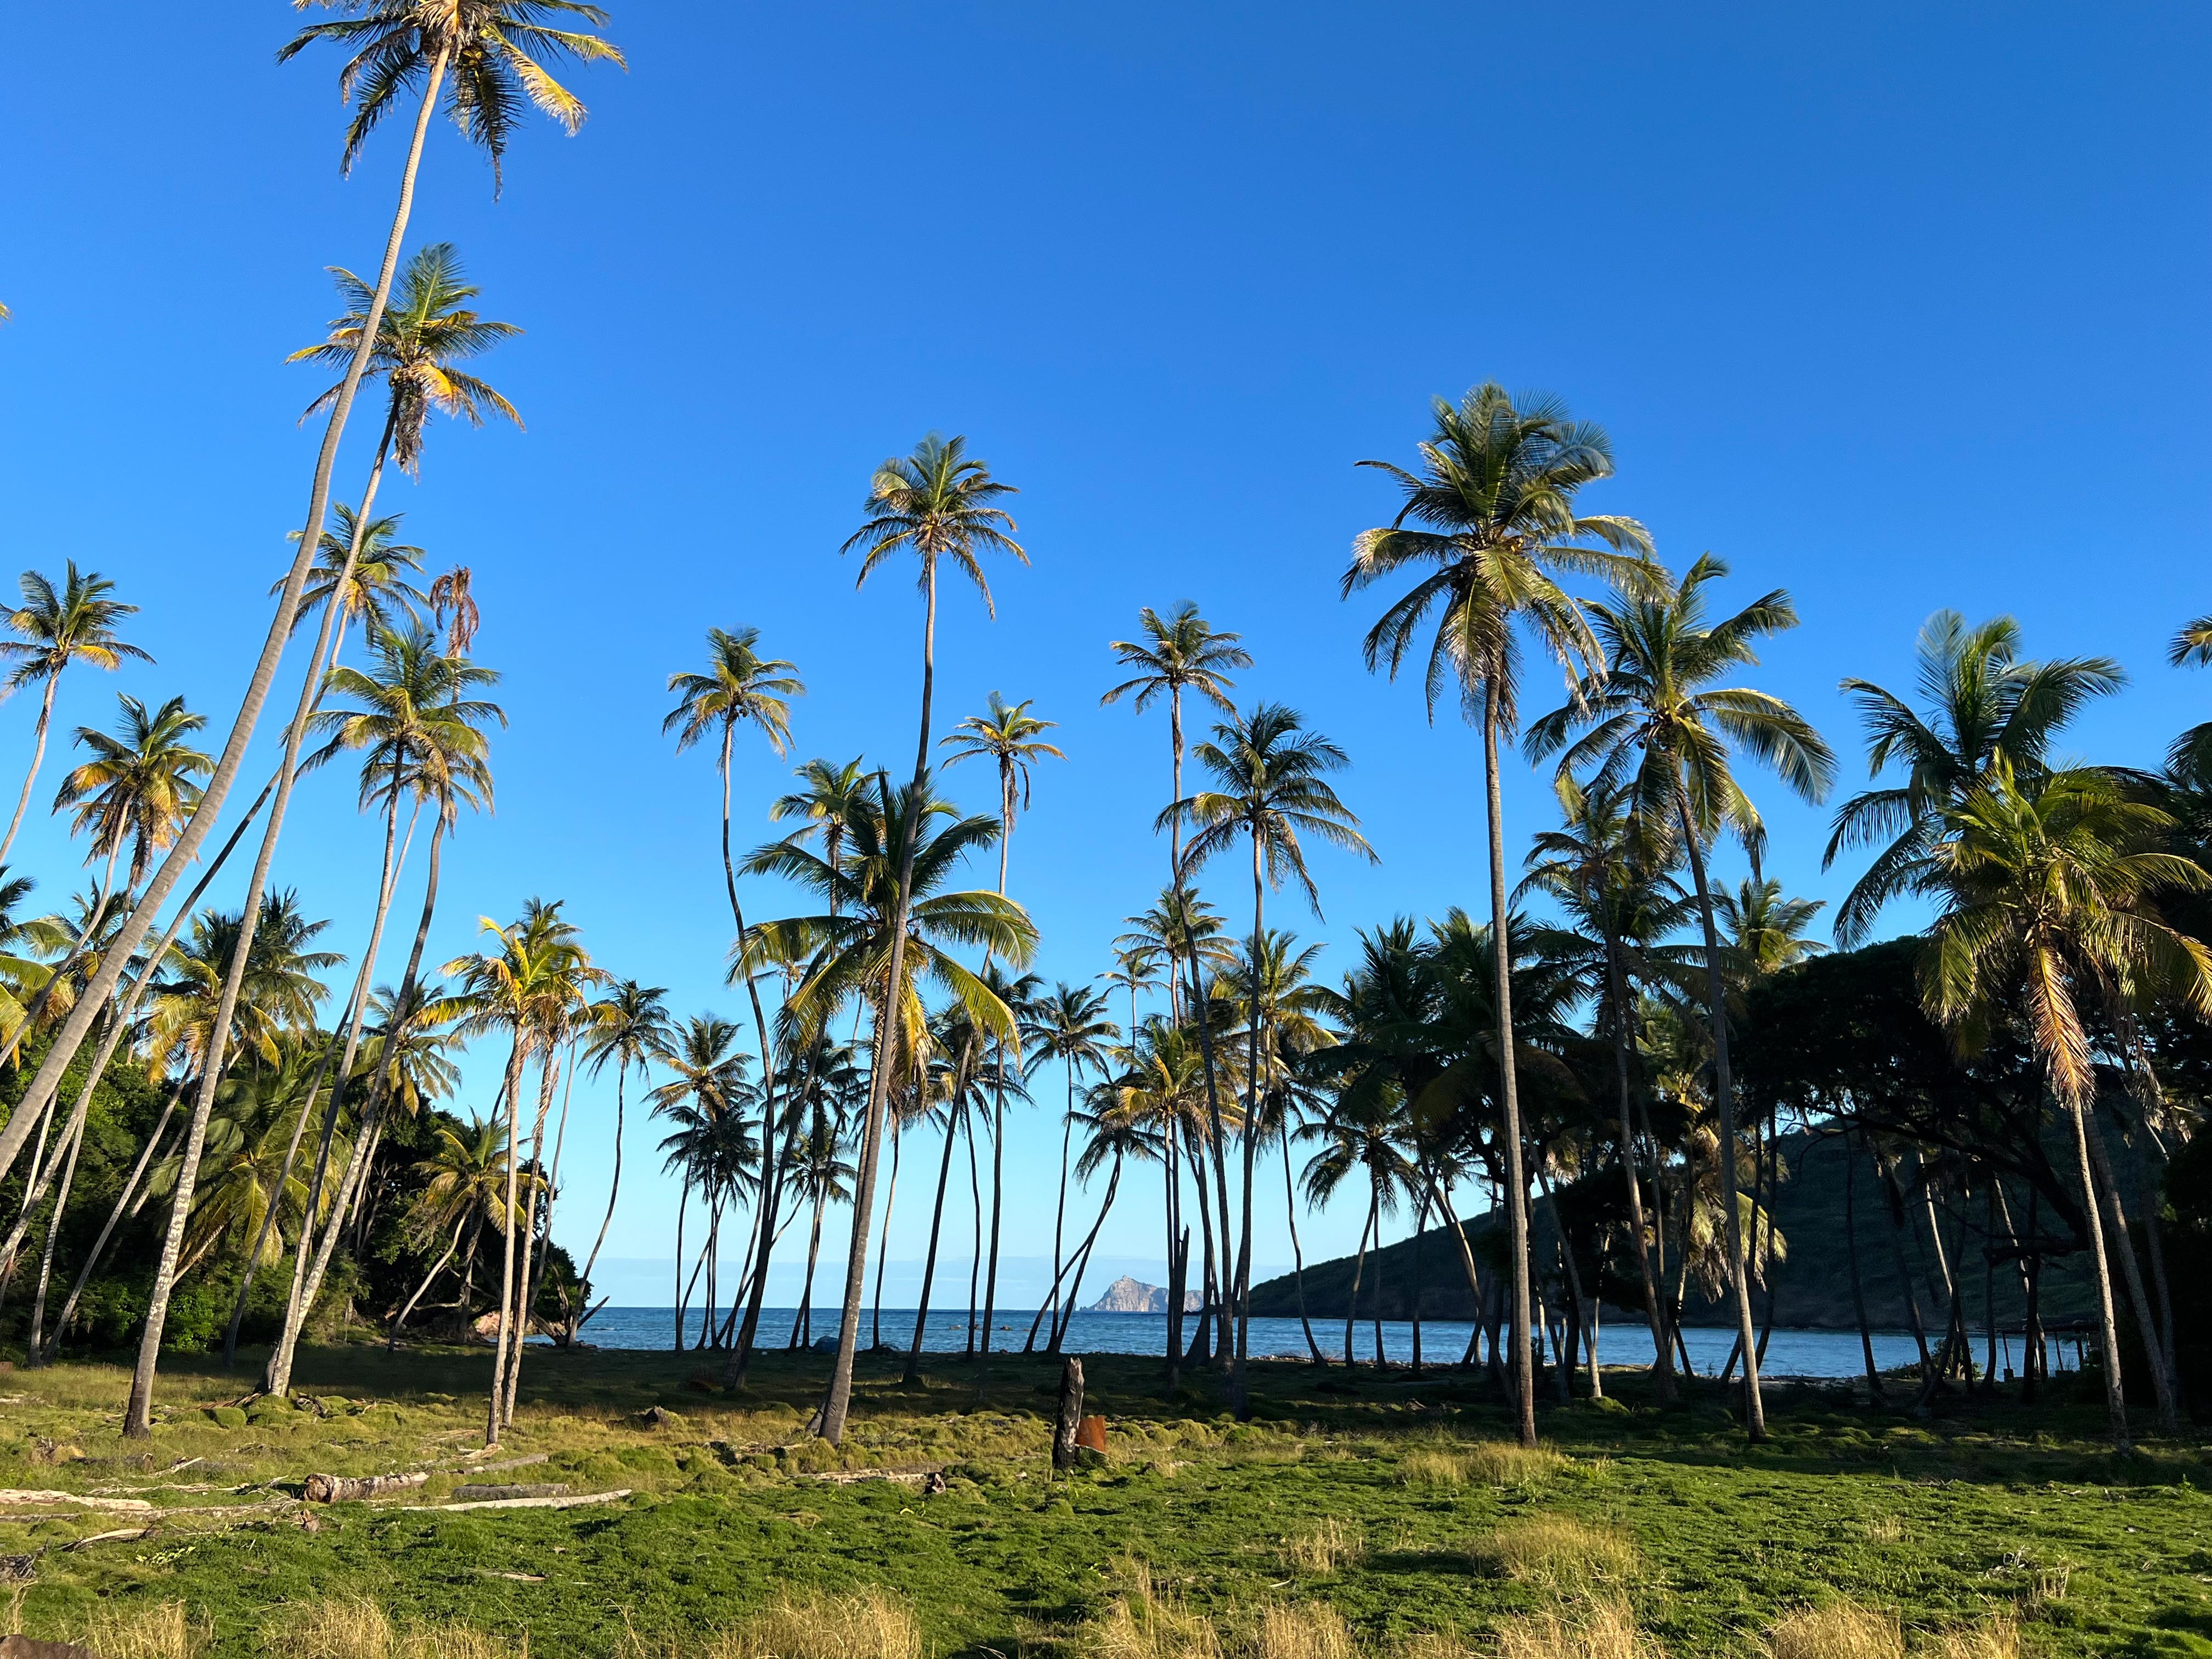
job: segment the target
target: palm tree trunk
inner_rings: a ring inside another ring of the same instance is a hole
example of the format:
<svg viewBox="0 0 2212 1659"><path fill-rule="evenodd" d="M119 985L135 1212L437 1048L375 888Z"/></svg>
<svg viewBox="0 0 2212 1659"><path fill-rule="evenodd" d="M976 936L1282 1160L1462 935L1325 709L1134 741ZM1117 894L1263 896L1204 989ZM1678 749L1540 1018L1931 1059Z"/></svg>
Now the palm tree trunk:
<svg viewBox="0 0 2212 1659"><path fill-rule="evenodd" d="M1744 1361L1743 1384L1747 1439L1757 1443L1766 1437L1739 1207L1736 1119L1718 935L1702 848L1686 799L1677 785L1676 805L1697 894L1705 949L1708 1011L1713 1043L1714 1091L1721 1143L1719 1159L1724 1209L1723 1225L1729 1285Z"/></svg>
<svg viewBox="0 0 2212 1659"><path fill-rule="evenodd" d="M950 1172L959 1127L959 1102L962 1091L957 1090L948 1106L945 1146L941 1161L919 1303L902 1384L911 1387L921 1382L921 1358L939 1246L944 1206L949 1187Z"/></svg>
<svg viewBox="0 0 2212 1659"><path fill-rule="evenodd" d="M572 1036L562 1079L562 1104L556 1127L554 1151L545 1184L545 1201L541 1226L546 1247L538 1252L534 1273L530 1284L528 1306L532 1310L538 1305L548 1263L550 1259L550 1238L553 1223L553 1211L561 1187L559 1178L575 1070L576 1041Z"/></svg>
<svg viewBox="0 0 2212 1659"><path fill-rule="evenodd" d="M1085 1237L1075 1258L1073 1275L1062 1314L1054 1327L1048 1349L1048 1355L1058 1356L1074 1314L1079 1310L1079 1289L1094 1244L1115 1200L1123 1158L1117 1152L1098 1218Z"/></svg>
<svg viewBox="0 0 2212 1659"><path fill-rule="evenodd" d="M1918 1352L1924 1395L1936 1375L1935 1362L1928 1345L1924 1327L1904 1246L1905 1224L1904 1199L1893 1167L1882 1169L1892 1249L1893 1269L1905 1300L1910 1325Z"/></svg>
<svg viewBox="0 0 2212 1659"><path fill-rule="evenodd" d="M1510 1245L1511 1376L1520 1443L1529 1447L1535 1446L1534 1385L1532 1351L1528 1218L1511 997L1510 913L1505 873L1502 787L1498 760L1498 735L1502 719L1496 675L1486 676L1483 743L1495 978L1497 1043L1508 1220Z"/></svg>
<svg viewBox="0 0 2212 1659"><path fill-rule="evenodd" d="M43 759L61 667L58 667L46 675L40 710L35 725L33 755L5 836L0 839L0 866L4 865L24 817Z"/></svg>
<svg viewBox="0 0 2212 1659"><path fill-rule="evenodd" d="M802 1306L802 1316L805 1321L804 1346L811 1348L812 1339L811 1320L812 1294L818 1260L820 1241L825 1206L825 1194L817 1192L814 1203L811 1219L806 1273ZM794 1333L799 1329L799 1323L794 1320Z"/></svg>
<svg viewBox="0 0 2212 1659"><path fill-rule="evenodd" d="M1869 1386L1870 1404L1882 1404L1884 1393L1880 1370L1875 1361L1861 1276L1855 1220L1855 1188L1857 1157L1847 1136L1842 1144L1845 1159L1844 1206L1844 1242L1855 1315L1861 1339L1865 1373Z"/></svg>
<svg viewBox="0 0 2212 1659"><path fill-rule="evenodd" d="M687 1296L684 1285L683 1262L684 1254L684 1232L691 1184L688 1173L684 1182L679 1202L675 1251L674 1310L674 1325L672 1352L680 1353L684 1347L684 1328Z"/></svg>
<svg viewBox="0 0 2212 1659"><path fill-rule="evenodd" d="M605 1218L580 1277L583 1285L588 1287L592 1273L608 1232L616 1207L622 1173L625 1105L625 1087L627 1062L618 1062L617 1087L617 1115L614 1142L612 1173L609 1201ZM591 1316L588 1312L577 1323L577 1329Z"/></svg>
<svg viewBox="0 0 2212 1659"><path fill-rule="evenodd" d="M974 1218L973 1247L966 1331L966 1352L972 1356L976 1352L978 1297L984 1244L980 1174L974 1140L975 1118L972 1113L968 1117L965 1130Z"/></svg>
<svg viewBox="0 0 2212 1659"><path fill-rule="evenodd" d="M762 1210L757 1258L751 1267L751 1286L744 1317L724 1375L725 1387L743 1386L755 1343L776 1231L775 1224L781 1194L782 1164L777 1158L778 1077L775 1048L770 1040L754 969L748 957L742 955L747 994L755 1019L763 1071L762 1103L763 1160L775 1160L775 1169L763 1169L758 1201ZM741 953L744 948L746 929L737 891L730 847L730 768L732 731L727 721L724 724L720 770L722 786L720 842L727 896Z"/></svg>
<svg viewBox="0 0 2212 1659"><path fill-rule="evenodd" d="M1073 1066L1071 1061L1066 1067L1066 1111L1064 1119L1056 1202L1053 1259L1054 1278L1048 1304L1048 1310L1056 1319L1059 1305L1059 1284L1063 1256L1065 1209L1073 1121ZM1033 1322L1030 1334L1032 1342L1036 1325ZM1030 1345L1025 1342L1024 1352L1028 1352Z"/></svg>
<svg viewBox="0 0 2212 1659"><path fill-rule="evenodd" d="M1218 1276L1216 1262L1216 1240L1207 1183L1208 1161L1197 1146L1188 1147L1194 1174L1194 1186L1199 1202L1201 1244L1201 1304L1191 1345L1185 1355L1185 1364L1202 1363L1211 1358L1215 1326Z"/></svg>
<svg viewBox="0 0 2212 1659"><path fill-rule="evenodd" d="M895 1206L896 1188L899 1170L902 1126L894 1126L891 1133L891 1172L887 1187L884 1228L885 1248L878 1256L872 1333L872 1348L882 1348L881 1318L884 1273L887 1261L890 1224Z"/></svg>
<svg viewBox="0 0 2212 1659"><path fill-rule="evenodd" d="M43 1245L31 1319L26 1345L30 1364L38 1365L42 1350L43 1325L54 1259L62 1222L73 1183L82 1139L82 1121L80 1116L71 1136ZM85 1093L88 1098L92 1081L88 1079Z"/></svg>
<svg viewBox="0 0 2212 1659"><path fill-rule="evenodd" d="M868 1228L890 1069L896 1057L896 1034L903 977L915 856L926 794L933 674L933 639L937 596L933 556L925 569L926 617L920 728L915 772L902 818L884 988L878 1011L848 1261L837 1357L816 1425L819 1435L834 1445L841 1443L848 1411L860 1307L865 1287Z"/></svg>
<svg viewBox="0 0 2212 1659"><path fill-rule="evenodd" d="M1354 1275L1347 1298L1344 1344L1344 1362L1349 1370L1356 1367L1354 1334L1356 1328L1358 1297L1364 1275L1364 1268L1369 1238L1376 1220L1376 1205L1370 1194L1370 1206L1364 1219L1355 1256Z"/></svg>
<svg viewBox="0 0 2212 1659"><path fill-rule="evenodd" d="M985 1282L981 1352L986 1362L990 1355L1003 1212L1003 1150L1005 1140L1005 1068L1003 1052L1000 1059L999 1086L994 1094L994 1117L991 1215L988 1272ZM984 1382L979 1377L979 1395Z"/></svg>
<svg viewBox="0 0 2212 1659"><path fill-rule="evenodd" d="M161 1111L118 1197L110 1215L80 1269L78 1276L56 1322L54 1336L47 1344L45 1357L50 1358L58 1346L62 1333L67 1328L89 1279L152 1161L158 1145L173 1116L186 1080L180 1077L169 1091Z"/></svg>
<svg viewBox="0 0 2212 1659"><path fill-rule="evenodd" d="M2100 1125L2085 1121L2084 1133L2104 1201L2103 1221L2122 1266L2124 1279L2153 1382L2158 1425L2161 1432L2173 1433L2177 1422L2176 1401L2169 1381L2166 1359L2133 1243Z"/></svg>
<svg viewBox="0 0 2212 1659"><path fill-rule="evenodd" d="M1632 1091L1628 1024L1630 1012L1617 942L1608 933L1606 941L1607 969L1614 1011L1613 1047L1619 1090L1620 1154L1628 1191L1630 1225L1647 1317L1655 1346L1653 1373L1656 1396L1662 1406L1673 1404L1676 1394L1671 1352L1649 1242L1638 1167L1637 1142L1632 1121Z"/></svg>
<svg viewBox="0 0 2212 1659"><path fill-rule="evenodd" d="M215 824L244 758L295 623L308 572L317 555L337 447L377 339L409 217L422 148L448 62L442 47L428 76L379 276L356 353L335 399L319 454L304 530L234 726L195 811L57 1036L9 1124L0 1130L0 1178L7 1174L29 1132L31 1116L43 1109L131 957ZM173 1243L165 1241L142 1346L141 1378L134 1376L132 1407L126 1412L125 1432L137 1438L150 1434L151 1380L185 1216L173 1215ZM179 1171L179 1210L187 1212L205 1129L205 1115L196 1105ZM296 719L287 737L287 763L274 811L281 819L285 793L295 771L301 724ZM262 886L255 882L245 910L246 931L250 932ZM312 674L301 696L303 709L314 691ZM247 946L243 938L237 949L241 963ZM310 665L320 660L321 640ZM325 637L332 618L325 611Z"/></svg>
<svg viewBox="0 0 2212 1659"><path fill-rule="evenodd" d="M1225 1161L1225 1127L1220 1109L1210 1008L1195 951L1188 954L1190 982L1191 1017L1198 1025L1207 1100L1208 1133L1206 1163L1195 1162L1194 1174L1200 1191L1201 1224L1205 1230L1206 1277L1217 1288L1217 1294L1208 1299L1218 1328L1217 1349L1225 1355L1230 1346L1226 1297L1218 1294L1218 1287L1225 1281L1230 1230L1230 1203ZM1217 1273L1212 1224L1206 1194L1205 1171L1209 1162L1213 1175L1220 1221L1220 1270ZM1202 1310L1201 1317L1208 1317L1208 1310Z"/></svg>
<svg viewBox="0 0 2212 1659"><path fill-rule="evenodd" d="M1309 1317L1303 1279L1303 1255L1296 1223L1296 1203L1289 1139L1289 1120L1286 1109L1281 1127L1283 1149L1286 1215L1294 1256L1294 1283L1300 1321L1311 1357L1316 1364L1326 1365L1327 1359L1319 1348Z"/></svg>
<svg viewBox="0 0 2212 1659"><path fill-rule="evenodd" d="M1252 847L1252 872L1255 909L1251 950L1251 1006L1248 1012L1248 1066L1245 1109L1240 1135L1242 1160L1240 1224L1233 1279L1228 1289L1234 1312L1235 1346L1231 1368L1230 1404L1239 1420L1249 1419L1246 1371L1249 1344L1249 1300L1255 1148L1260 1129L1259 1094L1264 933L1263 830L1256 818L1249 827ZM1224 1232L1224 1250L1230 1243Z"/></svg>
<svg viewBox="0 0 2212 1659"><path fill-rule="evenodd" d="M417 1303L459 1252L463 1235L468 1225L470 1216L465 1211L456 1224L447 1249L425 1276L396 1316L387 1338L387 1352L396 1346L397 1340Z"/></svg>
<svg viewBox="0 0 2212 1659"><path fill-rule="evenodd" d="M485 1438L486 1446L496 1445L503 1425L503 1387L514 1303L515 1254L514 1222L519 1200L520 1156L519 1107L526 1036L518 1016L505 1075L506 1125L506 1169L501 1220L502 1258L500 1281L500 1304Z"/></svg>

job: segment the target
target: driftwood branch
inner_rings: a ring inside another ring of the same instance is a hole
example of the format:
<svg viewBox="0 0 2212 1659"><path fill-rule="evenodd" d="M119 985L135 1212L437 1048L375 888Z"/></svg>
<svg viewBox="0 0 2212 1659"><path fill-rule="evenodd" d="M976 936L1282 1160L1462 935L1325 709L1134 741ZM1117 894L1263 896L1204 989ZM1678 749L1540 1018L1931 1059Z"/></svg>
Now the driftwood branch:
<svg viewBox="0 0 2212 1659"><path fill-rule="evenodd" d="M617 1489L603 1492L555 1497L534 1497L404 1506L411 1512L520 1509L559 1509L605 1504L630 1497L632 1489Z"/></svg>
<svg viewBox="0 0 2212 1659"><path fill-rule="evenodd" d="M392 1492L424 1486L429 1477L425 1473L414 1473L352 1478L320 1474L308 1475L301 1494L307 1502L322 1504L370 1498Z"/></svg>

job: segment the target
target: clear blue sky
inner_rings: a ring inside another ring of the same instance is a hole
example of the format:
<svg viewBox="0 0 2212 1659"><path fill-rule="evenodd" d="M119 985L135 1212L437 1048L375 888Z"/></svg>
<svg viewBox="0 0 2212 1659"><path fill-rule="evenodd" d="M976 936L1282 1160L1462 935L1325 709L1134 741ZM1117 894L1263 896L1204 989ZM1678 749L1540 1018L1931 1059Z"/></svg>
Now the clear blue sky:
<svg viewBox="0 0 2212 1659"><path fill-rule="evenodd" d="M1317 856L1326 925L1286 897L1271 915L1336 943L1389 915L1480 904L1480 792L1471 734L1359 667L1357 640L1382 599L1335 598L1350 538L1392 504L1361 457L1408 458L1431 397L1488 378L1555 391L1613 434L1620 475L1585 499L1644 519L1676 567L1709 548L1733 562L1740 597L1786 585L1805 617L1757 676L1814 717L1858 770L1839 675L1903 683L1917 625L1938 606L2019 615L2036 652L2114 653L2134 683L2078 728L2084 753L2144 763L2212 701L2212 682L2163 667L2163 640L2205 604L2209 16L2197 7L1513 8L729 6L659 3L614 8L632 70L576 76L593 117L574 141L538 123L514 148L504 198L448 128L434 137L410 242L456 241L495 315L529 331L486 366L530 431L437 429L422 484L386 486L435 565L472 564L487 616L479 654L506 673L498 815L468 825L449 863L440 955L533 894L564 896L604 964L727 1013L710 765L659 738L667 672L693 665L706 626L754 623L811 685L794 721L802 753L899 760L911 747L918 603L896 572L858 595L838 555L872 465L933 428L964 434L1008 482L1034 568L994 569L999 620L950 592L939 649L941 712L956 719L996 688L1060 721L1069 763L1046 767L1013 849L1013 885L1042 925L1045 973L1081 980L1164 874L1164 720L1096 706L1138 607L1194 598L1258 656L1241 692L1293 702L1355 757L1343 784L1383 863ZM96 60L67 8L27 11L0 65L0 561L57 571L66 556L116 577L160 665L65 681L61 720L108 721L114 689L189 698L227 724L305 497L316 434L294 420L320 381L280 362L334 311L325 264L374 265L404 137L395 123L342 181L334 58L273 65L295 14L266 0L194 19L129 0L102 13ZM376 843L335 774L306 789L278 872L356 950ZM1046 1249L1054 1135L1032 1120L1012 1143L1012 1255ZM1818 869L1823 817L1757 784L1789 884L1832 900L1851 874ZM564 1237L601 1202L611 1091L581 1090ZM609 1252L644 1263L668 1251L672 1188L633 1176ZM1158 1257L1157 1197L1139 1182L1106 1243L1133 1267ZM781 768L758 746L741 757L738 836L754 841ZM75 857L41 823L20 860L58 898ZM0 789L12 795L33 708L0 708ZM1519 768L1508 783L1516 839L1545 816L1540 781ZM1350 1202L1309 1228L1310 1251L1347 1248L1360 1219ZM361 422L340 472L350 496L374 434ZM902 1203L893 1255L918 1256L915 1209ZM486 1105L494 1065L479 1056L463 1103ZM1261 1261L1286 1259L1278 1218L1263 1212ZM957 793L988 808L988 780L967 768Z"/></svg>

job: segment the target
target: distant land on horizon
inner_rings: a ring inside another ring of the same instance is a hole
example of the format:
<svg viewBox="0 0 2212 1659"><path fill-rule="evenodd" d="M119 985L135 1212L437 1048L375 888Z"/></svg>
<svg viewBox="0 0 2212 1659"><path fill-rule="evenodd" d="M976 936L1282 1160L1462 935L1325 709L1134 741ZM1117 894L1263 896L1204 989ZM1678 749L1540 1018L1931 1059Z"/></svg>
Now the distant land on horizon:
<svg viewBox="0 0 2212 1659"><path fill-rule="evenodd" d="M1101 1297L1085 1311L1102 1313L1165 1314L1170 1305L1166 1289L1140 1281L1125 1274L1109 1285ZM1196 1311L1200 1303L1197 1291L1185 1291L1185 1311Z"/></svg>

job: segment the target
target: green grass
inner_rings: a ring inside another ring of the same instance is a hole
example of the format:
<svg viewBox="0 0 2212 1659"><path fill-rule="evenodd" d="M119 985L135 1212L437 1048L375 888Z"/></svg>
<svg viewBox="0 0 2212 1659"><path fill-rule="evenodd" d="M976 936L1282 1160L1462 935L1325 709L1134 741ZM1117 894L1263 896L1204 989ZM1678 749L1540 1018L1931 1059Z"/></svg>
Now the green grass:
<svg viewBox="0 0 2212 1659"><path fill-rule="evenodd" d="M372 1474L437 1461L441 1472L392 1503L332 1506L312 1534L286 1518L173 1517L144 1539L61 1547L133 1522L125 1516L0 1523L0 1555L43 1551L19 1603L23 1629L65 1638L141 1609L182 1601L205 1654L288 1651L282 1627L314 1597L368 1597L404 1630L465 1622L556 1655L683 1652L790 1594L886 1589L910 1602L936 1655L1077 1651L1067 1633L1107 1615L1140 1565L1178 1606L1224 1630L1256 1629L1264 1609L1318 1601L1336 1611L1370 1654L1397 1654L1429 1632L1492 1652L1495 1632L1617 1596L1668 1654L1753 1653L1785 1614L1843 1597L1899 1617L1916 1651L1951 1626L2015 1615L2027 1654L2212 1654L2212 1500L2204 1442L2157 1443L2121 1464L2097 1447L2094 1405L1966 1409L1928 1423L1866 1413L1838 1393L1776 1393L1771 1446L1747 1451L1717 1395L1668 1413L1615 1401L1545 1412L1546 1456L1509 1464L1495 1448L1510 1425L1478 1381L1443 1373L1419 1382L1283 1364L1255 1367L1255 1421L1236 1425L1205 1377L1163 1400L1156 1362L1091 1358L1090 1405L1112 1424L1108 1463L1060 1481L1048 1476L1052 1367L1000 1358L981 1407L965 1363L944 1360L921 1390L898 1388L896 1361L864 1360L851 1432L836 1452L802 1433L826 1360L769 1356L741 1398L700 1391L697 1362L665 1355L533 1353L506 1456L546 1453L546 1463L486 1478L635 1490L623 1503L579 1510L416 1513L458 1485L457 1455L477 1443L486 1354L358 1348L303 1354L298 1385L323 1411L255 1407L244 1427L221 1427L205 1408L245 1392L246 1381L179 1367L165 1376L151 1448L118 1435L126 1373L82 1364L0 1376L0 1485L136 1496L182 1507L247 1504L317 1472ZM836 1468L945 1471L950 1488L817 1478ZM658 1404L677 1419L653 1428L637 1414Z"/></svg>

